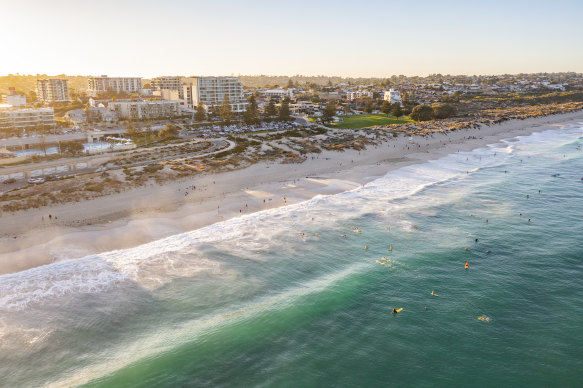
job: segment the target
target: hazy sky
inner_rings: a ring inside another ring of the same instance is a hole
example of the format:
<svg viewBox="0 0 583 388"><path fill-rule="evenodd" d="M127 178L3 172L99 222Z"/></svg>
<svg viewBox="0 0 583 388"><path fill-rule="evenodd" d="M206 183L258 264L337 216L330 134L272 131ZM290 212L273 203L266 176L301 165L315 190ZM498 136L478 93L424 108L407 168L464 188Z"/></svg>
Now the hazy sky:
<svg viewBox="0 0 583 388"><path fill-rule="evenodd" d="M185 75L225 75L236 74L374 76L444 74L484 74L574 71L583 72L583 0L526 1L512 0L400 0L336 1L320 0L246 0L155 0L0 0L0 76L12 73L128 76Z"/></svg>

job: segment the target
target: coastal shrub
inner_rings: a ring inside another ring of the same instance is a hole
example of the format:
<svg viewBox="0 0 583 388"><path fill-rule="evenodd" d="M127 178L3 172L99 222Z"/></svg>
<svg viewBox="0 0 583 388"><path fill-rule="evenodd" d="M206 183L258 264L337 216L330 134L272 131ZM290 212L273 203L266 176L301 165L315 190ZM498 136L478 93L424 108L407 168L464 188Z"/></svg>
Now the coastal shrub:
<svg viewBox="0 0 583 388"><path fill-rule="evenodd" d="M163 166L158 164L154 164L152 165L144 166L143 168L143 172L146 173L154 173L163 169Z"/></svg>
<svg viewBox="0 0 583 388"><path fill-rule="evenodd" d="M454 116L456 112L455 107L450 104L440 103L436 103L431 105L431 107L433 111L433 118L436 119L443 119L448 118Z"/></svg>
<svg viewBox="0 0 583 388"><path fill-rule="evenodd" d="M433 115L433 110L431 106L425 105L418 105L413 108L413 109L410 115L411 119L415 120L416 121L428 121L432 119Z"/></svg>
<svg viewBox="0 0 583 388"><path fill-rule="evenodd" d="M102 182L89 182L85 184L85 190L88 191L97 192L101 192L104 190L105 186L106 185Z"/></svg>

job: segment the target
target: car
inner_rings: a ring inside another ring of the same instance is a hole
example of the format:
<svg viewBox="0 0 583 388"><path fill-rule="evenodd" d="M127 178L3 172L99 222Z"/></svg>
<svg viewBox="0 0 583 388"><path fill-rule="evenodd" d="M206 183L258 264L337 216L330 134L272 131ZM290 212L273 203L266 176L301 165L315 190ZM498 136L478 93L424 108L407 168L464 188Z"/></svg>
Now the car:
<svg viewBox="0 0 583 388"><path fill-rule="evenodd" d="M38 183L42 183L46 181L45 180L44 178L31 178L26 182L34 184Z"/></svg>

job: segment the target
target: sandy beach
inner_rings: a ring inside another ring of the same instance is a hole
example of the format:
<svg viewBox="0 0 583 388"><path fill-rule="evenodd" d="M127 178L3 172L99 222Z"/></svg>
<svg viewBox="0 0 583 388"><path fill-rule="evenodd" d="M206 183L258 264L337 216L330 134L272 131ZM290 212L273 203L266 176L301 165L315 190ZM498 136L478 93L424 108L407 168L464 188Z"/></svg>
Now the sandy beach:
<svg viewBox="0 0 583 388"><path fill-rule="evenodd" d="M469 151L503 139L561 127L570 123L583 121L583 111L564 114L510 121L495 125L410 138L401 135L362 151L349 150L342 152L328 151L308 156L304 163L297 164L259 163L244 169L218 174L208 174L162 185L151 185L92 200L14 213L3 213L0 218L0 274L15 272L60 260L77 258L96 253L127 248L171 235L199 228L245 214L304 201L320 194L329 195L353 189L393 170L410 164L421 163L460 151Z"/></svg>

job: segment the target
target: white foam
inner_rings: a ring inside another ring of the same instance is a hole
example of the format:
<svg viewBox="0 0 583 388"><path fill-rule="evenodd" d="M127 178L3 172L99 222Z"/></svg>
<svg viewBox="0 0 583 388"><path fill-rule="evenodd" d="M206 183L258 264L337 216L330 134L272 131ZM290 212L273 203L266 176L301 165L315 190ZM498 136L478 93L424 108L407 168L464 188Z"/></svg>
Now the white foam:
<svg viewBox="0 0 583 388"><path fill-rule="evenodd" d="M428 187L457 179L466 179L466 172L502 164L510 151L524 144L554 142L559 138L568 141L576 140L582 133L581 127L560 130L546 131L521 138L511 143L502 143L468 152L457 153L421 164L408 166L392 171L362 187L334 195L319 195L310 200L293 205L263 211L220 222L197 230L172 236L129 249L113 251L69 261L63 261L17 273L0 276L0 309L23 309L34 303L72 293L99 293L131 283L152 290L180 276L192 276L200 271L223 275L227 269L200 255L182 261L178 271L176 256L193 249L203 244L213 244L247 258L260 258L263 250L271 247L271 240L280 233L296 233L295 227L315 215L334 213L334 223L367 213L377 213L380 204L417 195ZM411 228L407 220L402 220L396 227ZM499 157L493 156L502 150L507 150ZM418 201L409 206L423 206ZM389 203L397 209L401 205Z"/></svg>

